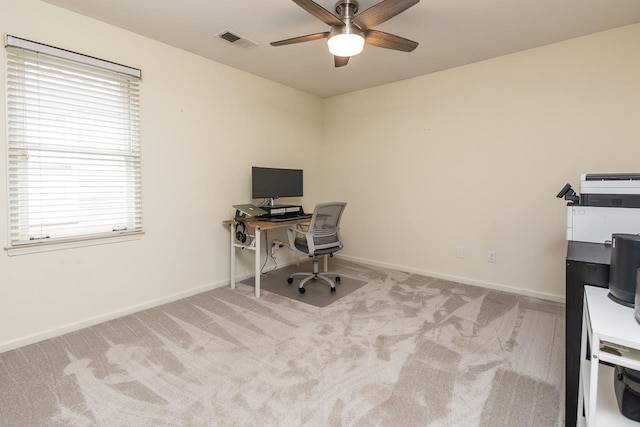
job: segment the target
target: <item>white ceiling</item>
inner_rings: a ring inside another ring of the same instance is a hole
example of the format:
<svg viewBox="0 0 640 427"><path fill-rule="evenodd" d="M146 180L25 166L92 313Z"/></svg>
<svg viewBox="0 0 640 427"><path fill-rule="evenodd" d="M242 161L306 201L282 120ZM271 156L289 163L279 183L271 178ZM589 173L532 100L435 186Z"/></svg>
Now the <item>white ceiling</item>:
<svg viewBox="0 0 640 427"><path fill-rule="evenodd" d="M280 47L271 47L270 42L312 33L328 31L329 27L289 0L75 0L42 0L97 19L285 85L323 97L354 91L405 79L609 29L640 22L640 0L424 0L397 16L374 28L419 42L418 48L410 54L366 45L362 54L352 58L346 67L335 68L325 40L320 40ZM257 46L244 49L215 36L226 29L256 42ZM333 12L336 0L315 0L318 4ZM360 13L381 0L360 0Z"/></svg>

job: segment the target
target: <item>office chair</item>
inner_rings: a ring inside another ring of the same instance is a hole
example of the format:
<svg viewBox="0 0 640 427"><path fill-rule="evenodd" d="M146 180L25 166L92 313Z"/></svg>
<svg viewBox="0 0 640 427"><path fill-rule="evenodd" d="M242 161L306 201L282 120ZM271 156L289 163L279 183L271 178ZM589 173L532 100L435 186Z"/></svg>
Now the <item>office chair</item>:
<svg viewBox="0 0 640 427"><path fill-rule="evenodd" d="M305 293L304 284L310 280L322 279L331 286L331 292L335 292L336 283L341 282L338 273L328 272L319 272L318 263L318 256L329 255L342 249L343 245L339 232L339 226L342 214L346 206L346 202L329 202L316 205L309 225L300 227L287 229L290 248L303 253L312 258L313 262L313 272L301 272L292 274L286 281L291 285L295 276L307 276L299 283L299 293ZM331 279L327 276L335 276L335 281Z"/></svg>

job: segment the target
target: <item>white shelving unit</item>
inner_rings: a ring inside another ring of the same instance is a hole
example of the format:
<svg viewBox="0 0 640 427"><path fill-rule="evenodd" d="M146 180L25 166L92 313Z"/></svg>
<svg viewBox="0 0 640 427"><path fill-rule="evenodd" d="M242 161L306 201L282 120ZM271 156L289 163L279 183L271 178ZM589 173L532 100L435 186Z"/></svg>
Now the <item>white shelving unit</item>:
<svg viewBox="0 0 640 427"><path fill-rule="evenodd" d="M607 297L608 289L589 286L585 286L581 350L581 357L578 414L578 425L591 427L600 426L604 427L623 426L638 427L640 424L623 416L618 409L613 386L613 368L598 363L602 361L640 371L640 326L634 317L634 310L614 302ZM586 359L588 345L591 353L591 360ZM606 348L615 348L621 355L615 354ZM583 406L586 416L583 416Z"/></svg>

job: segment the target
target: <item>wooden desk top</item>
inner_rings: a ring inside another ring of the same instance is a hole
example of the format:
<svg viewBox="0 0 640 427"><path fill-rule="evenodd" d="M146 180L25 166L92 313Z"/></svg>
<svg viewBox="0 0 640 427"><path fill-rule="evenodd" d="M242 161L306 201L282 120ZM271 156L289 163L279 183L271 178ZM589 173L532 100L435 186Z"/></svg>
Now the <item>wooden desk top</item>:
<svg viewBox="0 0 640 427"><path fill-rule="evenodd" d="M264 229L285 227L298 224L310 222L311 218L302 218L300 219L296 219L285 221L271 222L257 219L245 221L248 228L255 228ZM223 221L223 224L230 225L235 225L236 223L235 219L232 219Z"/></svg>

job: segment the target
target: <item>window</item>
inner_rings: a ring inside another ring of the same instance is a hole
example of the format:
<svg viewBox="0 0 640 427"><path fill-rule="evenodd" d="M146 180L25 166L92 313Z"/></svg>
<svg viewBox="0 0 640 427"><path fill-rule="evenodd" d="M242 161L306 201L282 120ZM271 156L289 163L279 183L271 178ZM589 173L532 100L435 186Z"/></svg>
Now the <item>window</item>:
<svg viewBox="0 0 640 427"><path fill-rule="evenodd" d="M9 213L9 248L136 234L142 233L139 110L139 70L7 35L7 145Z"/></svg>

